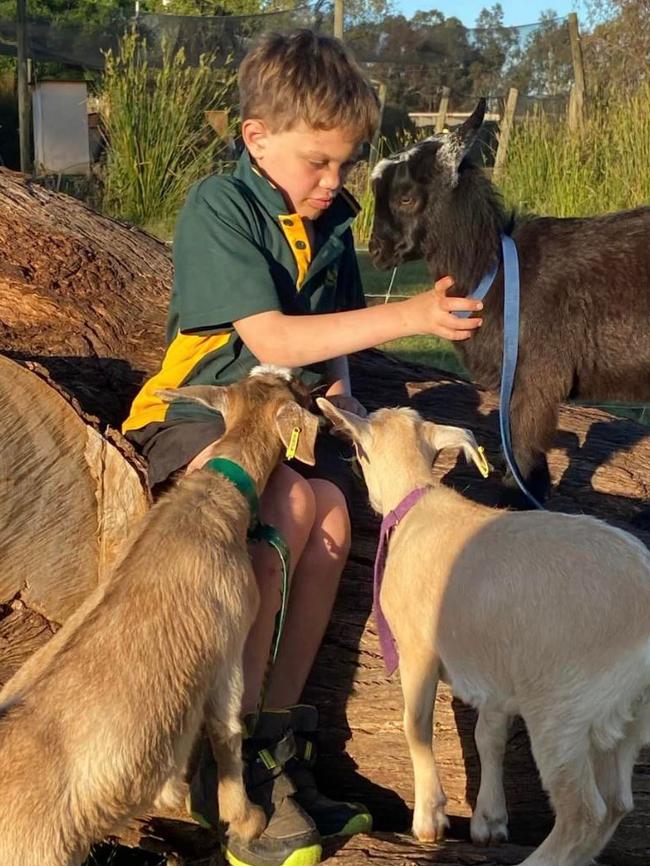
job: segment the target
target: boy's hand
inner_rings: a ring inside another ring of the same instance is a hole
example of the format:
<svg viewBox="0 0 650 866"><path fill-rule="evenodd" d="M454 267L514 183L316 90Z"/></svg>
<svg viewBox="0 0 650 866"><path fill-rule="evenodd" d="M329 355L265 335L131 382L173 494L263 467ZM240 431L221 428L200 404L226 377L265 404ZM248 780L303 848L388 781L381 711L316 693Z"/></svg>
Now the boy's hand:
<svg viewBox="0 0 650 866"><path fill-rule="evenodd" d="M469 339L482 324L482 318L476 317L464 318L455 316L453 311L480 311L483 307L482 302L465 298L447 297L447 292L454 284L454 280L447 275L436 282L433 289L415 296L403 302L412 306L409 311L413 316L413 333L430 333L448 340L457 341Z"/></svg>

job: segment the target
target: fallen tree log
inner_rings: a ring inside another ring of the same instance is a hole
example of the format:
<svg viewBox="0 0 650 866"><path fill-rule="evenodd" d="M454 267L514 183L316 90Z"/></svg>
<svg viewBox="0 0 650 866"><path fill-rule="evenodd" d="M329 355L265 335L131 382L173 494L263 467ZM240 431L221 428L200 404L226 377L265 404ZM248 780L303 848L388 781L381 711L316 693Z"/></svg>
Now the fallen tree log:
<svg viewBox="0 0 650 866"><path fill-rule="evenodd" d="M148 505L140 461L116 430L141 379L154 370L162 354L165 311L171 276L169 249L140 231L96 215L74 200L25 183L20 176L0 170L0 349L0 459L1 466L0 683L61 624L93 586L105 578L111 560L129 526ZM402 732L399 678L386 679L370 610L372 562L378 523L359 488L353 516L354 545L334 614L309 684L307 697L319 704L323 718L321 781L330 792L368 802L380 831L406 831L412 802L411 768ZM556 488L550 508L591 513L631 529L647 544L650 538L645 512L650 493L650 444L645 427L591 408L563 407L555 446L548 457ZM431 369L399 363L380 352L366 352L351 360L355 392L370 409L383 405L413 405L428 418L472 427L494 465L499 463L496 396ZM436 710L436 750L449 800L453 835L467 837L467 819L477 791L479 770L472 736L473 713L441 689ZM550 817L521 724L510 735L505 774L513 840L531 845L545 833ZM462 843L434 849L397 836L380 836L348 842L335 856L356 865L371 859L495 865L520 862L523 853L512 844L486 853ZM180 815L174 820L151 816L133 825L123 840L155 850L174 851L186 862L211 862L215 839ZM622 824L602 860L611 864L646 864L650 855L650 756L644 753L635 773L636 811ZM498 470L485 482L448 454L438 461L433 474L480 501L496 502L501 478Z"/></svg>

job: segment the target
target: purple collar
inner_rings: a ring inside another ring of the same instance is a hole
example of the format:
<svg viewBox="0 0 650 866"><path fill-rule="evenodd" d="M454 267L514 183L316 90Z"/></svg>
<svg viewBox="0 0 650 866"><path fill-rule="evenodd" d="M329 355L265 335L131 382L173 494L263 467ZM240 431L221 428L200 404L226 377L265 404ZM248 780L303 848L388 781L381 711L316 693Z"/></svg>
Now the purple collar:
<svg viewBox="0 0 650 866"><path fill-rule="evenodd" d="M386 551L390 536L393 530L425 493L432 489L432 484L413 489L394 509L387 513L382 520L374 567L373 596L373 609L376 621L380 645L388 675L392 674L398 665L398 656L396 643L388 623L381 609L380 596L386 558Z"/></svg>

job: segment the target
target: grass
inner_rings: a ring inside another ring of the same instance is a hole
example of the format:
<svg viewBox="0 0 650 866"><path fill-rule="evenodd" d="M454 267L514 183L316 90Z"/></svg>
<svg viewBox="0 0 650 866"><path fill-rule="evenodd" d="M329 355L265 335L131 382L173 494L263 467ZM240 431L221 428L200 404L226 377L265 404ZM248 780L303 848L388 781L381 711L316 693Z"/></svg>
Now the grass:
<svg viewBox="0 0 650 866"><path fill-rule="evenodd" d="M632 95L623 97L609 93L591 101L583 132L570 135L564 122L552 119L541 113L529 116L514 126L509 144L507 164L502 189L507 202L520 210L555 216L584 216L634 207L650 202L650 79Z"/></svg>
<svg viewBox="0 0 650 866"><path fill-rule="evenodd" d="M421 335L413 337L393 340L379 347L402 360L440 368L467 379L468 375L450 342L433 336ZM398 301L401 297L414 295L431 287L431 282L424 261L407 262L397 269L391 292L391 297ZM367 250L358 250L358 257L361 274L366 294L370 303L382 303L381 298L371 296L386 296L392 277L392 271L378 271L373 267Z"/></svg>
<svg viewBox="0 0 650 866"><path fill-rule="evenodd" d="M105 173L104 210L111 215L126 219L138 225L170 223L178 212L191 185L197 180L215 170L227 138L216 135L207 122L205 111L223 108L235 74L227 69L214 70L209 57L202 57L198 68L187 66L182 48L174 54L167 43L162 45L162 66L149 65L146 41L132 33L123 36L116 56L109 52L106 58L103 88L98 101L107 144Z"/></svg>

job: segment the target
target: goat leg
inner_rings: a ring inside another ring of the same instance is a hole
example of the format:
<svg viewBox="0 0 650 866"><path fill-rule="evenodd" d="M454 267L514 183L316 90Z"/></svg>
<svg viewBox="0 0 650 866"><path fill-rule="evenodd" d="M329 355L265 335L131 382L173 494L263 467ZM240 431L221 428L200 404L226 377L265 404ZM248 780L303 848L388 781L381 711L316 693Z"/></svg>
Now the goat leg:
<svg viewBox="0 0 650 866"><path fill-rule="evenodd" d="M472 840L475 844L487 846L507 841L508 837L506 804L503 783L503 760L505 751L509 721L508 715L499 709L492 707L482 707L479 713L475 731L475 738L481 766L479 791L470 826Z"/></svg>
<svg viewBox="0 0 650 866"><path fill-rule="evenodd" d="M531 384L531 376L522 376L515 389L510 408L510 419L514 456L520 472L528 490L539 502L547 500L551 487L551 482L546 453L551 444L558 420L558 408L561 396L547 393L539 389L538 385ZM504 481L505 488L503 505L520 508L530 508L530 503L519 490L514 477L508 472Z"/></svg>
<svg viewBox="0 0 650 866"><path fill-rule="evenodd" d="M436 694L439 677L439 658L423 652L421 648L404 651L400 644L400 673L404 702L404 728L413 766L415 785L415 805L412 828L414 834L419 841L439 841L449 823L445 813L446 798L440 782L433 750L433 718Z"/></svg>
<svg viewBox="0 0 650 866"><path fill-rule="evenodd" d="M263 809L251 803L246 793L243 777L242 744L242 733L240 717L242 688L241 665L237 671L234 664L227 677L222 677L215 685L207 701L205 717L207 731L218 771L218 800L220 820L229 824L229 832L246 841L259 837L266 827L267 819Z"/></svg>

